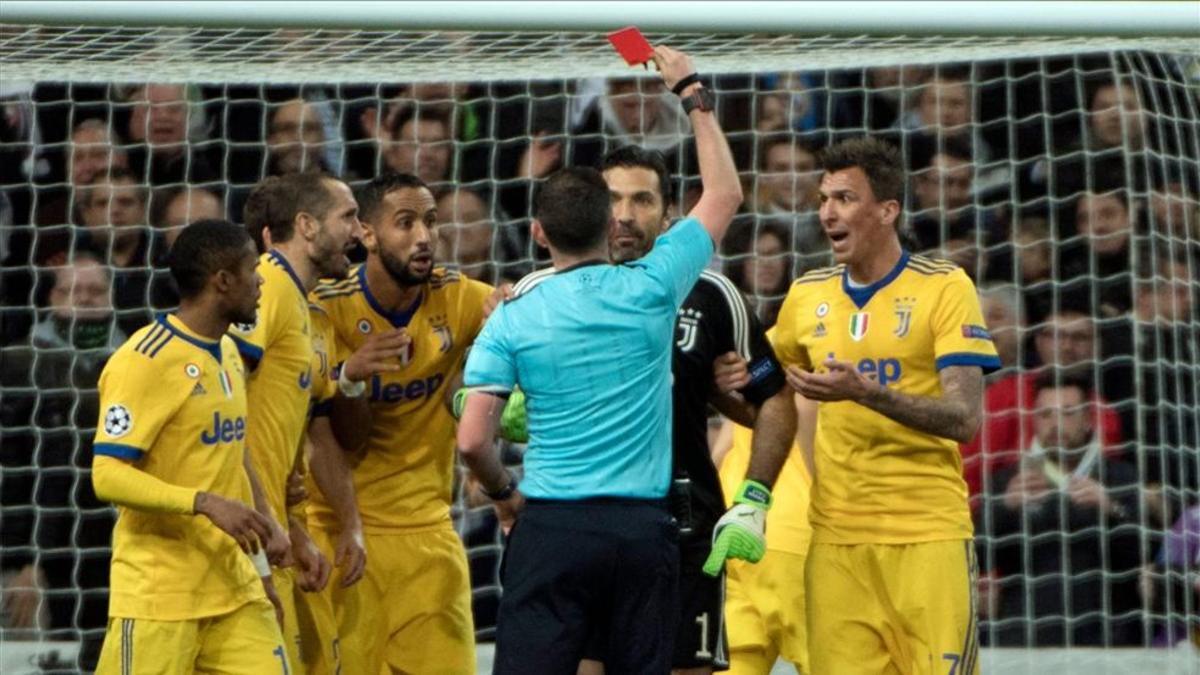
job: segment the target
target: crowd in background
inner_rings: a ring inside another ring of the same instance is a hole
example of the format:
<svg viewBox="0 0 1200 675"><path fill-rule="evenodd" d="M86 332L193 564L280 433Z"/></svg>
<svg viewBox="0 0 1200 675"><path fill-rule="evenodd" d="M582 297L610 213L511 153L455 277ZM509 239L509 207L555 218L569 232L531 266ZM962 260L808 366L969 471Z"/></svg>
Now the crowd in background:
<svg viewBox="0 0 1200 675"><path fill-rule="evenodd" d="M1159 56L1134 54L953 65L715 77L718 111L744 178L747 200L714 266L731 277L770 326L793 277L831 262L818 216L816 154L833 140L868 133L897 143L910 170L903 233L910 250L950 258L974 277L1004 368L987 380L984 429L961 451L978 531L984 645L1168 644L1200 628L1200 256L1200 86L1195 65ZM489 283L516 280L546 260L529 238L529 209L537 181L562 165L592 165L615 146L636 144L664 151L675 174L676 213L686 213L701 189L687 121L672 94L648 78L574 81L275 86L144 84L11 86L0 90L0 518L0 582L6 590L0 629L13 637L45 630L103 632L112 510L95 499L88 477L98 375L108 356L135 330L176 301L162 258L183 225L205 217L239 218L250 187L266 175L323 170L355 184L386 170L415 173L435 189L439 212L437 258ZM478 626L486 638L495 612L498 536L482 505L463 505L457 519L471 551Z"/></svg>

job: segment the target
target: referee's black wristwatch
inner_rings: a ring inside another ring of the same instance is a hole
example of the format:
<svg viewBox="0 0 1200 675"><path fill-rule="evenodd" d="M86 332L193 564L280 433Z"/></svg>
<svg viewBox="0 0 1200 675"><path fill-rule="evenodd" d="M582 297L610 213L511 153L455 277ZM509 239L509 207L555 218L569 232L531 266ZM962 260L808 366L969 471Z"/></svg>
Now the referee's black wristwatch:
<svg viewBox="0 0 1200 675"><path fill-rule="evenodd" d="M695 83L700 83L700 78L696 73L692 73L679 81L672 89L675 94L681 97L681 104L686 115L690 115L692 111L698 109L705 112L711 112L715 106L715 98L711 91L702 85L691 94L687 96L683 96L682 92L689 86Z"/></svg>
<svg viewBox="0 0 1200 675"><path fill-rule="evenodd" d="M489 492L485 490L484 493L488 498L494 501L504 501L510 498L517 489L517 481L510 473L509 480L506 486L494 492Z"/></svg>

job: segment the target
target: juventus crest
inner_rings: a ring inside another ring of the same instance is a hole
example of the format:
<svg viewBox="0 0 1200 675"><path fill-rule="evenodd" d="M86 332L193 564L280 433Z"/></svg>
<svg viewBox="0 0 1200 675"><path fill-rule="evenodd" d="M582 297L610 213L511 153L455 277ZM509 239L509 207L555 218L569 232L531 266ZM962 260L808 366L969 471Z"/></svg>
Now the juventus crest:
<svg viewBox="0 0 1200 675"><path fill-rule="evenodd" d="M688 308L684 308L679 311L677 325L677 336L676 345L682 352L689 352L695 345L699 323L703 315L699 310Z"/></svg>
<svg viewBox="0 0 1200 675"><path fill-rule="evenodd" d="M897 325L893 332L896 337L903 338L908 334L911 328L911 323L913 308L915 302L915 298L907 297L896 299L895 312L897 319Z"/></svg>

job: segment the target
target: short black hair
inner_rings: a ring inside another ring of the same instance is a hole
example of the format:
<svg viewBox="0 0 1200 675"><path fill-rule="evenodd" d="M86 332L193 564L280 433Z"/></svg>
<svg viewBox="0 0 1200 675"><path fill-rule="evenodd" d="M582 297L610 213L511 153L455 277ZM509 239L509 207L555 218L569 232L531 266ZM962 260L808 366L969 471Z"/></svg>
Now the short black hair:
<svg viewBox="0 0 1200 675"><path fill-rule="evenodd" d="M1069 368L1046 367L1036 377L1034 383L1034 393L1035 397L1044 389L1075 387L1079 389L1085 402L1092 400L1094 390L1092 376L1084 370Z"/></svg>
<svg viewBox="0 0 1200 675"><path fill-rule="evenodd" d="M554 172L540 187L535 198L534 218L539 221L548 240L558 250L570 254L587 252L605 241L611 218L611 202L607 184L599 171L584 167L567 167Z"/></svg>
<svg viewBox="0 0 1200 675"><path fill-rule="evenodd" d="M402 107L393 118L389 133L392 139L397 140L403 128L409 121L429 121L441 123L445 128L447 137L453 137L455 131L452 124L450 111L438 104L427 104L419 105L410 104Z"/></svg>
<svg viewBox="0 0 1200 675"><path fill-rule="evenodd" d="M654 171L658 178L660 195L663 201L664 209L674 202L670 186L670 176L664 155L659 151L634 145L626 145L610 152L601 159L598 168L601 173L613 168L642 168Z"/></svg>
<svg viewBox="0 0 1200 675"><path fill-rule="evenodd" d="M900 153L894 145L879 139L865 136L845 140L828 147L821 151L818 158L819 164L827 174L856 167L862 170L866 176L877 201L895 200L902 205L904 201L904 171Z"/></svg>
<svg viewBox="0 0 1200 675"><path fill-rule="evenodd" d="M203 291L212 275L221 270L234 271L245 252L245 245L252 240L245 229L227 220L203 219L184 227L168 253L168 263L171 275L182 299L193 298Z"/></svg>
<svg viewBox="0 0 1200 675"><path fill-rule="evenodd" d="M252 190L243 208L243 222L256 241L263 227L268 228L273 242L283 243L289 241L294 234L295 219L301 213L308 213L318 218L323 218L333 204L333 196L326 182L340 180L320 172L311 171L268 177L258 183Z"/></svg>
<svg viewBox="0 0 1200 675"><path fill-rule="evenodd" d="M378 176L359 188L356 192L356 198L359 206L360 218L363 222L374 223L378 210L386 196L394 191L402 189L424 189L432 192L427 184L421 179L413 174L393 172L386 172Z"/></svg>

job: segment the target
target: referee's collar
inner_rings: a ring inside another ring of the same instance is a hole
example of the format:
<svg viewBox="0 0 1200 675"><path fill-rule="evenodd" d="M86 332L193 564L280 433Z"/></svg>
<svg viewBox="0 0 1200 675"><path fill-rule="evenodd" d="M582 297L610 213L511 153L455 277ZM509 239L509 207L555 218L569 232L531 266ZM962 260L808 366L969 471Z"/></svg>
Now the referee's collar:
<svg viewBox="0 0 1200 675"><path fill-rule="evenodd" d="M607 265L611 264L610 260L597 258L598 259L590 259L581 261L555 271L555 274L560 274L576 270L583 267L599 265Z"/></svg>

